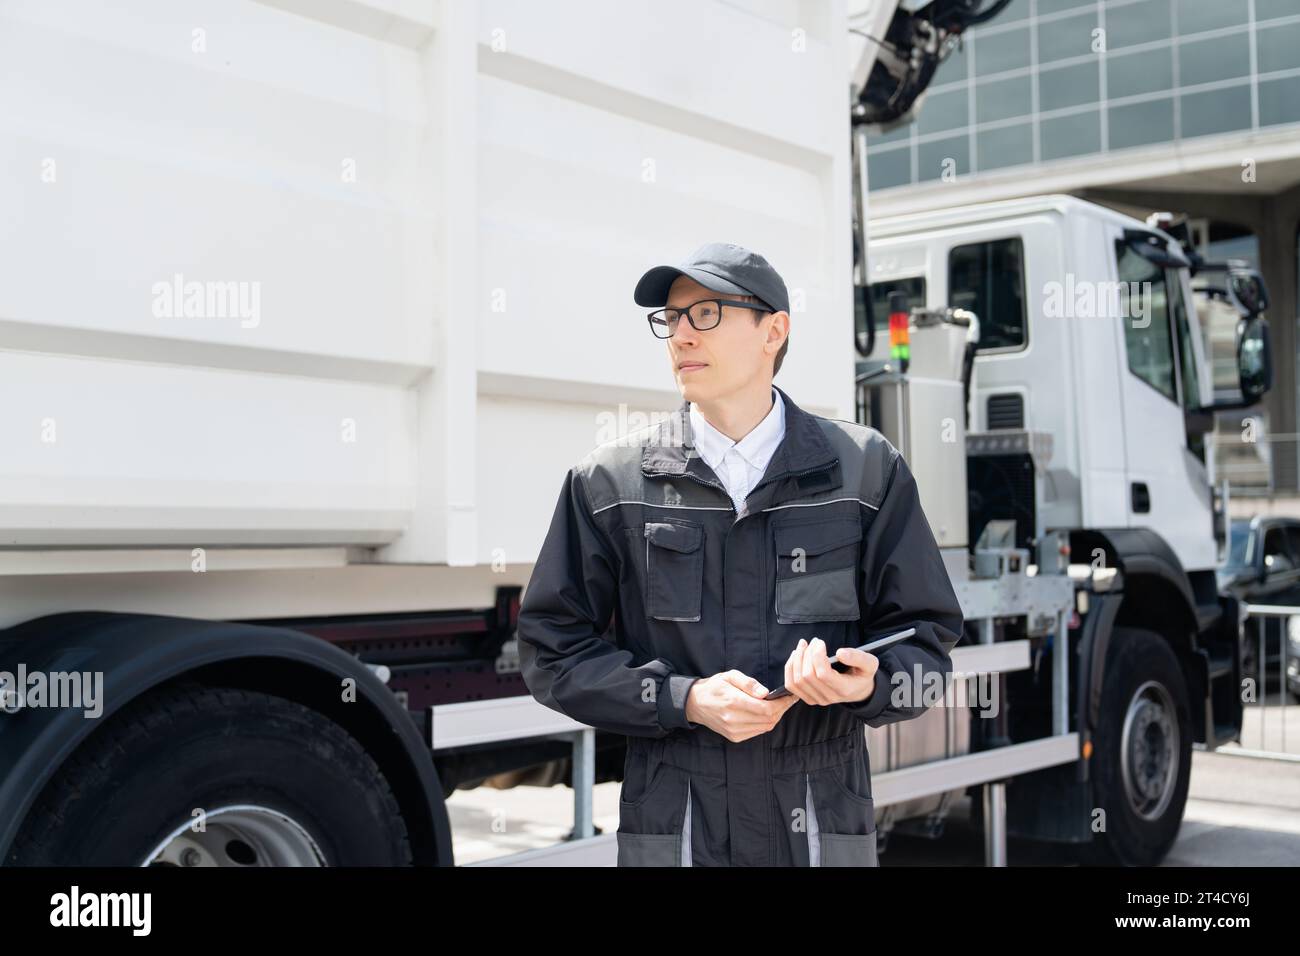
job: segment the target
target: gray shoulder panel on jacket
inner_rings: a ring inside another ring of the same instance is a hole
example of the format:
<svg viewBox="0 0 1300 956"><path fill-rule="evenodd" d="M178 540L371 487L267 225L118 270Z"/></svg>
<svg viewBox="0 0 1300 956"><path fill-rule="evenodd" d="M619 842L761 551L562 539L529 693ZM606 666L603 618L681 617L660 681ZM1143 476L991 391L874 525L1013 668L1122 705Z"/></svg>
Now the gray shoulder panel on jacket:
<svg viewBox="0 0 1300 956"><path fill-rule="evenodd" d="M718 493L694 482L647 482L641 470L645 446L664 440L665 423L659 422L631 432L620 438L603 443L590 451L575 466L584 483L593 511L597 513L620 503L643 502L664 507L729 509L719 502ZM878 509L888 489L898 451L878 429L847 421L813 416L839 458L842 477L841 494L850 491L869 507ZM655 500L645 501L652 494Z"/></svg>
<svg viewBox="0 0 1300 956"><path fill-rule="evenodd" d="M818 423L840 459L844 489L857 489L858 497L870 507L879 508L889 486L896 459L900 454L895 446L877 429L853 422L816 416Z"/></svg>
<svg viewBox="0 0 1300 956"><path fill-rule="evenodd" d="M600 444L585 455L575 466L586 486L593 512L598 513L617 504L643 501L649 493L657 496L650 504L681 507L694 505L716 507L718 503L708 488L687 481L685 488L690 500L668 483L646 481L642 471L645 446L659 444L672 429L661 421L630 432L623 436Z"/></svg>

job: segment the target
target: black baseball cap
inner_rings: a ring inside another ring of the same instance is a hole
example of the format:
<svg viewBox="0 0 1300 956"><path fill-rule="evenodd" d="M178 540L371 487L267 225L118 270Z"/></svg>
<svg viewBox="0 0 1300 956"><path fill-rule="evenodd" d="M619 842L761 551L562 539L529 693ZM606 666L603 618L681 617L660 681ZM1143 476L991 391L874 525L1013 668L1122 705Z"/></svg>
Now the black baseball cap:
<svg viewBox="0 0 1300 956"><path fill-rule="evenodd" d="M755 296L765 305L776 311L789 312L789 299L786 286L780 275L762 256L736 244L715 242L702 246L676 266L662 265L650 269L641 277L634 291L634 300L639 306L664 307L672 284L679 276L687 276L710 290L726 294Z"/></svg>

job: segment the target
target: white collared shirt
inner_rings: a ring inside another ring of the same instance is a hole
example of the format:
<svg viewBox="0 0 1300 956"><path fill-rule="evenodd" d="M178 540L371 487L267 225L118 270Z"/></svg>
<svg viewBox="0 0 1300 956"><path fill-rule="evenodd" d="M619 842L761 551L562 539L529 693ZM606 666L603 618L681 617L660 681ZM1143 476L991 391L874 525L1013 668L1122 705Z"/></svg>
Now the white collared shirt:
<svg viewBox="0 0 1300 956"><path fill-rule="evenodd" d="M714 470L732 498L738 514L743 513L745 499L764 474L772 457L785 435L785 408L779 392L772 388L773 406L763 420L737 443L711 425L698 410L696 403L692 402L689 411L696 449L704 461Z"/></svg>

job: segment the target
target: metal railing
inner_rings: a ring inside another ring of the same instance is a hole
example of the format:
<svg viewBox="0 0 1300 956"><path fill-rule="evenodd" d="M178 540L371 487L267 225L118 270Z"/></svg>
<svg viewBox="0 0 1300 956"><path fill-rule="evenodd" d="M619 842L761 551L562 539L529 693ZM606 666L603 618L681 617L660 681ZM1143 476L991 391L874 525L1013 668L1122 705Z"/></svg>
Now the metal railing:
<svg viewBox="0 0 1300 956"><path fill-rule="evenodd" d="M1300 606L1246 605L1246 631L1244 639L1252 643L1255 650L1255 665L1249 670L1243 669L1243 691L1247 690L1245 680L1253 680L1253 699L1246 699L1240 746L1232 745L1221 748L1216 752L1300 762L1300 704L1292 702L1290 694L1288 669L1297 663L1296 651L1290 646L1293 618L1300 618ZM1293 723L1291 737L1292 745L1288 747L1288 723ZM1271 658L1276 647L1276 670ZM1272 688L1270 682L1276 676L1277 688ZM1300 619L1294 625L1300 630Z"/></svg>
<svg viewBox="0 0 1300 956"><path fill-rule="evenodd" d="M514 697L436 706L430 712L431 749L435 753L465 747L530 739L561 739L570 742L572 749L572 776L570 781L574 794L574 840L557 846L522 852L470 865L613 865L613 833L602 839L594 836L593 793L595 770L595 728L577 722L544 706L531 697Z"/></svg>

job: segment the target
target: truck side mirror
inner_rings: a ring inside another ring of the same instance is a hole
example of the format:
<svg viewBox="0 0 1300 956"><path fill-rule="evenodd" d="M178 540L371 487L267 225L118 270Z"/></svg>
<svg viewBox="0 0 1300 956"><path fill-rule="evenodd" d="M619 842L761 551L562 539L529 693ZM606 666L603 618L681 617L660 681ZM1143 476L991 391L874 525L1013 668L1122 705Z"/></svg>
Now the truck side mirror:
<svg viewBox="0 0 1300 956"><path fill-rule="evenodd" d="M1239 338L1237 352L1239 381L1243 400L1248 403L1255 403L1272 387L1272 368L1270 339L1267 320L1257 317L1252 319L1244 319L1239 327Z"/></svg>
<svg viewBox="0 0 1300 956"><path fill-rule="evenodd" d="M1206 413L1248 408L1256 404L1272 388L1273 379L1270 338L1267 320L1259 316L1239 320L1237 327L1237 358L1240 399L1216 401L1211 405L1201 407L1197 412Z"/></svg>
<svg viewBox="0 0 1300 956"><path fill-rule="evenodd" d="M1228 269L1226 292L1233 306L1246 318L1252 319L1258 316L1267 309L1269 302L1267 287L1261 274L1254 270L1238 268Z"/></svg>

